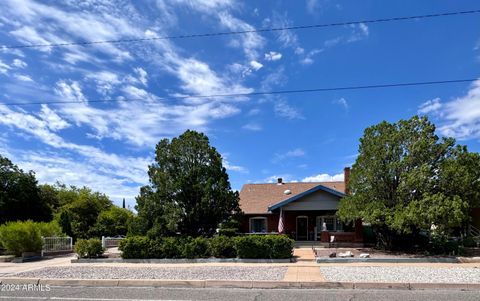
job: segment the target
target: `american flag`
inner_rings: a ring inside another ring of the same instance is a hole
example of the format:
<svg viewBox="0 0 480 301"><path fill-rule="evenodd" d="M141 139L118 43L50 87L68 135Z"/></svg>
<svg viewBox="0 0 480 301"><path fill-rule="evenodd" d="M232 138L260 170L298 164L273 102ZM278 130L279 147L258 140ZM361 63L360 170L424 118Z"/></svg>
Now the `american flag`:
<svg viewBox="0 0 480 301"><path fill-rule="evenodd" d="M284 216L282 208L280 210L280 216L278 226L278 231L279 233L283 233L284 231Z"/></svg>

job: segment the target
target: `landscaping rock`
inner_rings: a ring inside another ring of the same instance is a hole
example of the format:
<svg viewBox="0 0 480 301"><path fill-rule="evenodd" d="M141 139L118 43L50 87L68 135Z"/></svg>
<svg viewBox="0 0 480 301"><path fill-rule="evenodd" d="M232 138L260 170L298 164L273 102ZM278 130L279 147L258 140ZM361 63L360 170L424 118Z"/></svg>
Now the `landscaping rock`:
<svg viewBox="0 0 480 301"><path fill-rule="evenodd" d="M354 256L352 252L350 251L346 251L348 252L339 253L338 256L339 257L343 258L352 257Z"/></svg>
<svg viewBox="0 0 480 301"><path fill-rule="evenodd" d="M80 267L49 267L31 271L15 274L16 277L55 279L154 279L177 280L257 280L282 280L287 270L287 267L227 267L229 266L219 267L206 266L202 267L163 267L159 268L149 267L110 267L88 266Z"/></svg>
<svg viewBox="0 0 480 301"><path fill-rule="evenodd" d="M446 268L434 267L396 266L380 267L381 266L370 267L364 266L360 267L346 266L323 266L319 268L327 281L340 282L390 282L423 283L480 283L480 269L467 267L450 267Z"/></svg>

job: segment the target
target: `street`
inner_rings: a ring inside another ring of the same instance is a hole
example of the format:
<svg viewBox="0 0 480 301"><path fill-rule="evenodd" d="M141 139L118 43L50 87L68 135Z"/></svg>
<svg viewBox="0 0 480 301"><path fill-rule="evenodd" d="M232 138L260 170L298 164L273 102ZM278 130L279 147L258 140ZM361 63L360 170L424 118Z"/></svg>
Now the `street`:
<svg viewBox="0 0 480 301"><path fill-rule="evenodd" d="M68 287L52 286L49 292L16 291L12 292L0 292L0 300L92 300L105 301L116 300L120 301L127 300L137 301L142 300L259 300L296 300L350 300L367 301L386 300L393 301L398 300L405 301L414 300L451 301L458 300L467 301L480 300L480 293L476 291L442 290L418 290L414 291L404 290L372 290L320 289L247 289L203 288L199 289L181 288L137 287Z"/></svg>

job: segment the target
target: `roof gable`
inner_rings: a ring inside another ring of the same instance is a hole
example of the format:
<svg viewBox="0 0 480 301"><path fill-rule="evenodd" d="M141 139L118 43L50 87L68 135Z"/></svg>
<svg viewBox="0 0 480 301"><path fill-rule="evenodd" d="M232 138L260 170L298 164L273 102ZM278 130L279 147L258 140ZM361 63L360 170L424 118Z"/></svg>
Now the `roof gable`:
<svg viewBox="0 0 480 301"><path fill-rule="evenodd" d="M308 190L296 195L289 198L273 205L268 208L268 211L272 211L304 197L305 196L320 190L325 192L330 193L340 198L345 196L345 194L333 189L332 189L320 184L320 185L314 187Z"/></svg>

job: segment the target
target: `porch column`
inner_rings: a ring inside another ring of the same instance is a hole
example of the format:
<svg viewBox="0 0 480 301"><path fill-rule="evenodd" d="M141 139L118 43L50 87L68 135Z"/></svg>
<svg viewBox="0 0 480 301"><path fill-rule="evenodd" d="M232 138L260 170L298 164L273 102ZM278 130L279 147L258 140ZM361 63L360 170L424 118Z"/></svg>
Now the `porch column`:
<svg viewBox="0 0 480 301"><path fill-rule="evenodd" d="M363 226L362 221L361 219L357 219L355 222L355 234L354 241L357 242L363 242Z"/></svg>

